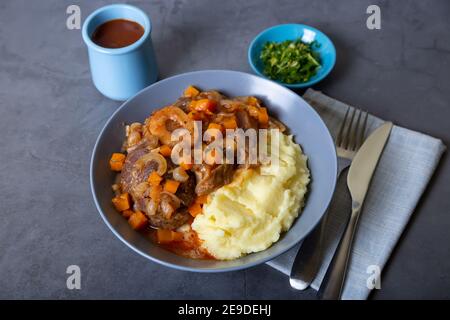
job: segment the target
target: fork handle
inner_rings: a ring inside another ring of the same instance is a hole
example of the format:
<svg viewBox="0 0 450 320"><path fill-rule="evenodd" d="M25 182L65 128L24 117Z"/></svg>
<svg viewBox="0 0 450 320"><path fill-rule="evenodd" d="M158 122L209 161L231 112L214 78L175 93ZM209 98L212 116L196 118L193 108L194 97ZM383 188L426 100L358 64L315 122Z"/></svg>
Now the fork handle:
<svg viewBox="0 0 450 320"><path fill-rule="evenodd" d="M318 294L321 299L330 300L335 300L340 299L344 283L354 236L361 208L360 204L353 202L352 205L352 213L344 233L340 241L333 258L321 284Z"/></svg>
<svg viewBox="0 0 450 320"><path fill-rule="evenodd" d="M304 290L309 286L316 276L318 271L319 271L323 253L323 244L328 218L328 208L319 225L305 238L294 260L294 262L291 268L290 279L291 287L298 290ZM343 171L350 166L351 160L344 158L338 157L337 178L338 182Z"/></svg>

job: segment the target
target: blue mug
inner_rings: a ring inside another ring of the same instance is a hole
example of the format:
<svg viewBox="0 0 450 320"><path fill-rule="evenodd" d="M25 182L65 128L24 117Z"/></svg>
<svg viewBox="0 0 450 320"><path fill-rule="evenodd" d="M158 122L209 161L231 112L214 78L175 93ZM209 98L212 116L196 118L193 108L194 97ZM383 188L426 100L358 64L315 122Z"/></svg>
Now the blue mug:
<svg viewBox="0 0 450 320"><path fill-rule="evenodd" d="M84 41L87 45L92 79L95 86L102 94L111 99L116 100L123 101L133 96L138 92L156 81L158 76L156 60L151 39L151 22L147 15L140 9L130 5L122 4L115 4L102 7L90 14L83 24L82 35ZM96 44L91 40L91 36L98 26L113 19L126 19L139 23L144 29L144 34L135 42L128 46L120 48L108 48L102 47Z"/></svg>

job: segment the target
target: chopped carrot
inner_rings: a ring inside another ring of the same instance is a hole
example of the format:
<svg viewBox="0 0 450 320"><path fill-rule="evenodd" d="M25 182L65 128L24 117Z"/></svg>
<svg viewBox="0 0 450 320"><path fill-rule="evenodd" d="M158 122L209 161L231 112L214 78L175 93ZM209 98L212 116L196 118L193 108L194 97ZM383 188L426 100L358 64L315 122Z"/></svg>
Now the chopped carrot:
<svg viewBox="0 0 450 320"><path fill-rule="evenodd" d="M202 208L200 204L195 202L188 208L188 210L191 215L191 216L196 217L197 215L202 213Z"/></svg>
<svg viewBox="0 0 450 320"><path fill-rule="evenodd" d="M162 189L161 185L155 185L154 187L153 185L150 191L150 196L154 201L158 203L160 199L160 196Z"/></svg>
<svg viewBox="0 0 450 320"><path fill-rule="evenodd" d="M217 102L213 100L205 99L205 100L199 103L197 103L197 107L201 109L202 110L213 112L214 112L215 109L217 105Z"/></svg>
<svg viewBox="0 0 450 320"><path fill-rule="evenodd" d="M154 171L148 176L147 180L151 186L155 186L159 185L162 179L162 177L155 171Z"/></svg>
<svg viewBox="0 0 450 320"><path fill-rule="evenodd" d="M165 229L158 229L157 232L157 242L161 244L165 244L173 242L180 241L183 239L183 234L179 232L174 231Z"/></svg>
<svg viewBox="0 0 450 320"><path fill-rule="evenodd" d="M165 157L169 157L171 155L172 149L167 145L162 145L159 150L160 154L164 156Z"/></svg>
<svg viewBox="0 0 450 320"><path fill-rule="evenodd" d="M180 167L184 169L186 171L192 169L193 165L192 163L182 162L180 163Z"/></svg>
<svg viewBox="0 0 450 320"><path fill-rule="evenodd" d="M141 229L147 225L148 219L141 211L137 211L131 215L128 221L132 228L136 230Z"/></svg>
<svg viewBox="0 0 450 320"><path fill-rule="evenodd" d="M122 212L122 216L127 219L128 219L135 213L131 210L126 210Z"/></svg>
<svg viewBox="0 0 450 320"><path fill-rule="evenodd" d="M225 129L236 129L237 127L237 123L235 117L230 117L225 119L224 118L223 125Z"/></svg>
<svg viewBox="0 0 450 320"><path fill-rule="evenodd" d="M256 98L252 96L249 96L247 99L247 103L252 106L257 106L259 104L259 100Z"/></svg>
<svg viewBox="0 0 450 320"><path fill-rule="evenodd" d="M208 195L200 195L202 196L198 196L195 200L195 203L202 204L206 203L208 198Z"/></svg>
<svg viewBox="0 0 450 320"><path fill-rule="evenodd" d="M190 113L196 114L194 113L197 111L201 111L196 109L197 100L193 100L189 103L189 107Z"/></svg>
<svg viewBox="0 0 450 320"><path fill-rule="evenodd" d="M117 196L112 199L113 204L117 210L121 212L126 210L129 209L130 209L130 198L128 193L124 193Z"/></svg>
<svg viewBox="0 0 450 320"><path fill-rule="evenodd" d="M207 112L213 112L215 109L217 104L216 101L208 99L199 99L201 100L196 100L191 102L190 104L190 108L191 110Z"/></svg>
<svg viewBox="0 0 450 320"><path fill-rule="evenodd" d="M158 229L157 232L157 239L158 243L169 243L172 241L172 237L171 230L162 229Z"/></svg>
<svg viewBox="0 0 450 320"><path fill-rule="evenodd" d="M185 97L189 97L191 98L196 96L201 92L198 89L191 85L184 90L184 95Z"/></svg>
<svg viewBox="0 0 450 320"><path fill-rule="evenodd" d="M167 179L164 185L164 191L169 192L175 194L180 184L180 182L173 180Z"/></svg>
<svg viewBox="0 0 450 320"><path fill-rule="evenodd" d="M116 171L121 171L123 167L126 157L124 154L120 153L113 153L109 162L111 170Z"/></svg>
<svg viewBox="0 0 450 320"><path fill-rule="evenodd" d="M183 233L179 232L172 231L172 235L173 241L179 241L183 240Z"/></svg>
<svg viewBox="0 0 450 320"><path fill-rule="evenodd" d="M267 109L263 107L262 106L259 110L259 112L258 119L261 124L267 124L269 120L269 115L268 117Z"/></svg>

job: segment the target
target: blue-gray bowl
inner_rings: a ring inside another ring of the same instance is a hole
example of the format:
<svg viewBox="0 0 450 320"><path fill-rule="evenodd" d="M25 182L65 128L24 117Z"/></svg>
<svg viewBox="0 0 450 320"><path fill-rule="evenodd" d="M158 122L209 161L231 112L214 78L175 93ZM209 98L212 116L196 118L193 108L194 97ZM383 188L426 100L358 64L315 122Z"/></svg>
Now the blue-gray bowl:
<svg viewBox="0 0 450 320"><path fill-rule="evenodd" d="M301 241L317 224L324 214L330 202L335 187L337 163L334 143L327 128L317 113L302 98L291 91L271 81L252 75L240 72L219 70L209 70L181 74L158 82L146 88L124 103L109 119L99 135L92 154L90 170L90 180L93 197L100 215L111 230L119 239L136 252L151 260L176 269L199 272L222 272L248 268L268 261L287 251ZM112 153L120 150L124 137L123 123L142 122L154 110L174 102L188 85L193 85L204 90L216 89L230 96L253 95L263 100L270 112L286 124L294 135L296 142L300 144L307 156L312 179L304 209L289 231L282 235L279 241L266 250L231 261L195 260L182 257L168 251L151 242L139 233L131 229L127 222L113 207L111 201L113 194L111 188L116 174L109 169L109 159Z"/></svg>

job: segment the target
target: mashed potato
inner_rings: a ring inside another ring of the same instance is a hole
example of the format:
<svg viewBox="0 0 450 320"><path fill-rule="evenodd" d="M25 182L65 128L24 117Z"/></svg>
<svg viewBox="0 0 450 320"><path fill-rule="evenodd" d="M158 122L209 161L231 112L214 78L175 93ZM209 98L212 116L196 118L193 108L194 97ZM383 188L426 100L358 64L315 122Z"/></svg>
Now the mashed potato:
<svg viewBox="0 0 450 320"><path fill-rule="evenodd" d="M215 258L223 260L234 259L246 254L264 250L279 239L281 233L288 230L299 213L300 209L303 205L304 198L310 178L307 166L307 158L302 152L300 146L294 143L292 137L280 133L279 163L262 166L258 169L244 171L231 183L210 194L208 201L203 208L203 214L198 215L192 223L192 227L203 241L202 246Z"/></svg>

